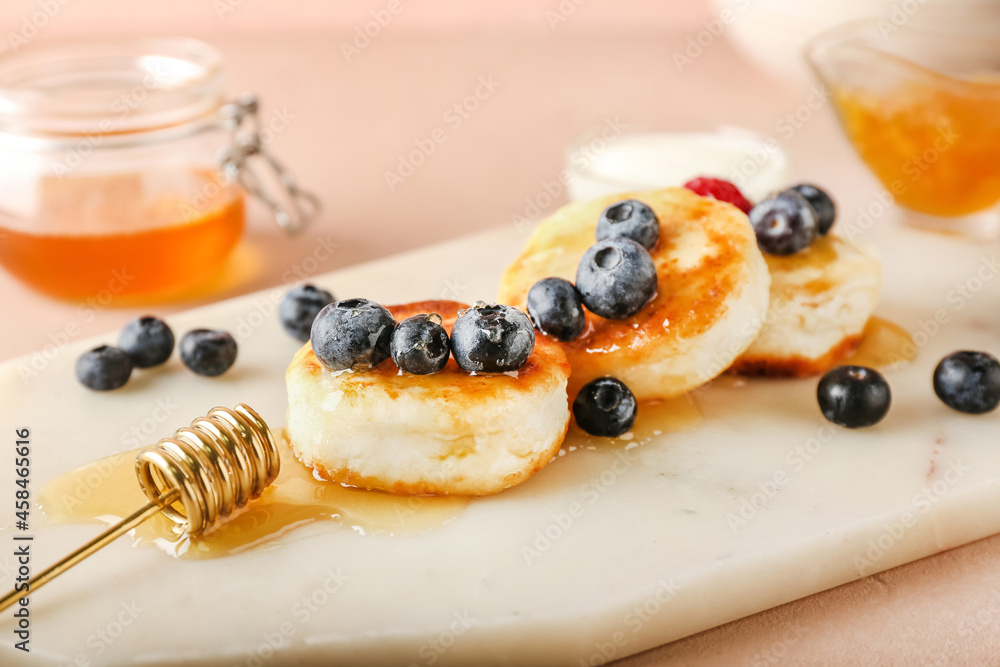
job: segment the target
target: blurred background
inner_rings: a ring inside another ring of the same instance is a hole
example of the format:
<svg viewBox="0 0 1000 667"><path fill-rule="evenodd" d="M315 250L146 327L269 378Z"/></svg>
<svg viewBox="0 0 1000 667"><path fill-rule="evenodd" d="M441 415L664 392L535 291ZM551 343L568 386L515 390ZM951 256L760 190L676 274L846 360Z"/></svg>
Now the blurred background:
<svg viewBox="0 0 1000 667"><path fill-rule="evenodd" d="M158 3L119 0L4 0L0 5L0 48L8 59L65 39L106 35L107 42L142 35L194 37L219 52L223 76L200 95L225 105L247 91L257 94L261 142L322 205L315 219L296 236L281 230L268 206L247 197L244 229L237 223L218 257L202 254L195 240L178 255L193 262L181 274L209 263L209 278L177 294L136 299L118 289L114 273L95 294L53 296L0 269L0 302L6 325L0 328L0 361L24 354L50 356L73 341L115 330L138 315L161 316L499 226L520 237L570 198L566 166L588 167L635 133L713 132L721 127L742 129L759 147L741 149L740 170L748 177L764 172L777 156L785 156L773 178L816 182L837 196L841 228L865 230L887 213L887 185L865 168L839 125L830 93L807 68L802 47L816 34L854 19L880 16L885 35L915 23L940 24L956 18L975 26L977 12L997 13L1000 1L970 0L510 0L495 2L456 0L173 0ZM812 633L796 650L813 649L830 664L859 641L886 642L888 659L921 640L933 648L944 646L945 626L956 617L942 600L958 605L981 585L973 573L944 580L940 568L968 553L969 546L908 567L909 577L888 573L895 587L885 585L882 574L676 643L663 656L715 656L722 663L777 664L791 628L807 623ZM21 146L0 148L0 254L9 259L17 243L22 271L39 285L56 276L69 287L79 283L72 262L95 251L68 246L64 261L53 261L46 246L30 246L21 237L47 191L65 236L76 232L77 197L94 192L111 192L112 204L94 210L121 218L122 230L157 221L158 204L132 214L142 188L128 179L67 186L67 180L40 175L59 160ZM38 100L4 95L0 89L0 130L14 124L66 122L58 102L40 112ZM67 154L95 167L105 146L121 139L115 126L98 130L103 143L92 156L86 142ZM979 137L1000 137L1000 111L975 117L989 120L996 131L968 134L968 145L980 147ZM218 137L190 151L211 162L227 144ZM165 244L152 237L139 244L137 264ZM426 298L464 298L459 281ZM913 624L887 638L880 633L902 618ZM11 223L10 206L23 206L27 213ZM1000 94L993 91L985 108L998 109ZM169 159L145 156L142 169ZM1000 49L985 54L996 71ZM11 76L0 60L0 88ZM987 651L985 634L973 641Z"/></svg>
<svg viewBox="0 0 1000 667"><path fill-rule="evenodd" d="M840 132L828 96L808 71L801 53L806 40L822 30L860 16L878 15L906 23L914 12L975 3L802 0L512 0L504 3L395 0L332 2L317 0L177 0L166 3L138 3L121 0L8 0L0 6L0 47L17 57L63 39L84 36L178 35L202 39L221 54L223 102L249 90L257 95L265 145L323 205L317 218L299 235L284 234L265 205L248 198L245 231L228 260L190 254L192 264L209 265L214 278L174 295L136 300L112 290L51 298L0 270L0 296L7 312L22 313L22 326L0 328L0 359L116 328L138 314L153 311L161 315L504 224L519 235L567 200L566 159L587 163L624 136L645 132L709 131L735 125L786 151L796 180L812 179L865 205L878 195L878 182L864 171ZM40 187L31 157L5 150L0 166L2 208ZM21 269L42 280L60 267L45 265L46 252L28 257ZM104 185L124 202L133 198L134 183ZM63 209L77 210L68 187L54 188ZM15 231L4 230L7 249L22 240ZM0 115L11 112L10 99L0 101ZM69 247L66 258L91 253ZM29 108L19 119L40 117ZM73 267L62 277L72 283Z"/></svg>
<svg viewBox="0 0 1000 667"><path fill-rule="evenodd" d="M87 298L52 299L0 271L0 294L7 312L23 312L24 326L0 329L0 357L7 358L61 342L66 321L73 321L72 339L110 330L148 309L161 314L290 281L498 225L511 224L519 231L566 201L563 167L566 149L577 140L663 130L710 130L722 124L737 125L789 143L801 176L824 176L828 156L819 150L797 151L795 147L834 133L831 112L799 129L781 126L782 117L809 102L811 80L796 53L808 34L858 9L841 3L722 0L659 2L652 0L515 0L505 3L368 0L361 2L227 0L138 3L115 0L9 0L0 6L0 41L6 52L24 53L61 38L99 34L182 35L202 39L221 53L226 97L253 90L259 97L269 148L323 204L318 218L297 237L282 233L265 206L248 201L246 234L218 277L200 289L153 304L137 304L115 293L81 308ZM762 32L773 14L788 14L771 32ZM842 157L850 158L846 145L837 144ZM8 164L8 174L24 170ZM752 46L758 35L766 46Z"/></svg>

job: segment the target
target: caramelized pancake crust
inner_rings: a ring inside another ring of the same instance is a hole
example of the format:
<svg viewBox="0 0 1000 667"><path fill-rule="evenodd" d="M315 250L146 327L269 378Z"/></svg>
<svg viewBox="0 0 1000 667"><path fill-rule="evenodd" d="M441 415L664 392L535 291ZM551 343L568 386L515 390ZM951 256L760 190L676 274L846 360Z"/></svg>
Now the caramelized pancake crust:
<svg viewBox="0 0 1000 667"><path fill-rule="evenodd" d="M622 379L639 399L665 398L686 392L725 370L753 341L761 327L768 300L769 274L746 216L732 205L696 195L686 189L671 188L649 192L628 193L567 205L539 225L529 239L520 257L507 269L500 282L499 301L523 308L529 288L541 278L554 276L573 281L580 258L595 241L596 225L604 207L621 200L634 197L652 207L660 222L660 239L651 252L658 274L658 292L640 312L624 320L609 320L587 312L588 327L581 338L563 345L573 370L570 382L571 397L586 382L607 374Z"/></svg>
<svg viewBox="0 0 1000 667"><path fill-rule="evenodd" d="M760 334L751 346L733 365L732 370L742 374L781 377L804 377L822 373L836 366L854 351L861 340L863 330L878 301L881 285L881 265L873 254L834 234L818 238L808 249L790 256L765 256L772 279L770 305Z"/></svg>
<svg viewBox="0 0 1000 667"><path fill-rule="evenodd" d="M321 366L308 342L296 354L286 374L289 394L288 434L291 446L300 460L325 479L350 485L402 494L440 494L487 495L524 481L551 460L558 451L570 420L566 389L570 367L560 346L539 337L532 353L519 371L496 375L472 375L461 369L452 357L441 372L422 376L402 374L389 358L370 371L333 373ZM388 307L397 321L422 313L439 313L449 335L459 310L468 306L452 301L427 301Z"/></svg>

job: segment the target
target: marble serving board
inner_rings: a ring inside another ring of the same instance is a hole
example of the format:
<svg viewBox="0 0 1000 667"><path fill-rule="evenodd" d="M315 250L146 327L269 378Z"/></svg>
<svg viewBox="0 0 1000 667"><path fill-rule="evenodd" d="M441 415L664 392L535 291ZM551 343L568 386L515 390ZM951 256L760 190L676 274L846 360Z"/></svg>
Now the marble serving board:
<svg viewBox="0 0 1000 667"><path fill-rule="evenodd" d="M416 536L366 534L327 520L292 530L273 544L215 560L183 560L120 540L31 597L31 657L11 649L13 622L9 610L0 618L0 664L369 665L598 665L1000 531L1000 413L977 417L959 415L940 404L931 390L930 375L939 357L960 347L1000 351L1000 304L995 247L923 234L886 223L862 235L879 249L885 264L885 290L878 313L913 332L918 360L887 371L895 401L886 421L871 430L845 431L823 421L815 402L815 380L717 381L695 394L702 421L631 447L621 442L566 453L524 484L494 497L473 500L455 520ZM178 333L198 326L227 328L241 338L238 363L218 379L199 378L183 370L176 355L163 369L140 373L123 390L105 394L86 391L72 377L77 354L116 335L71 343L50 359L26 357L0 365L0 406L7 462L0 465L1 525L13 521L15 428L31 428L32 490L92 460L162 438L214 406L248 402L275 428L283 424L286 399L283 372L298 344L282 331L273 313L282 289L231 300L169 318ZM387 303L430 298L491 299L501 270L524 241L524 230L506 228L319 277L315 281L343 297L362 295ZM43 525L38 510L32 513L32 567L37 571L99 532L96 524ZM0 584L9 589L16 575L10 528L0 533Z"/></svg>

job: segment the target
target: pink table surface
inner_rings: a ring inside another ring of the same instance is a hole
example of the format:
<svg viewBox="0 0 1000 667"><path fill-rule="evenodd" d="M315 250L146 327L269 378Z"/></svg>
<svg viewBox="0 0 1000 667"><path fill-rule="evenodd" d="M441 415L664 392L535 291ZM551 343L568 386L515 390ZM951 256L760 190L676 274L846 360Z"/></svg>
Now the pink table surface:
<svg viewBox="0 0 1000 667"><path fill-rule="evenodd" d="M585 34L558 29L549 34L478 34L462 36L385 31L348 64L340 48L347 34L213 36L208 39L225 53L232 92L251 89L262 95L265 120L279 113L289 119L271 146L325 202L322 216L308 232L295 239L284 238L259 206L251 208L248 232L228 281L200 301L137 308L108 307L89 319L76 305L41 298L0 271L0 289L5 325L0 328L0 360L40 349L74 322L75 339L111 331L136 315L150 311L163 314L304 277L495 226L532 212L531 206L559 177L567 144L612 122L625 125L628 131L709 129L721 124L741 125L781 140L792 156L795 178L816 180L839 195L843 216L855 217L877 189L841 136L828 104L810 108L811 91L771 81L719 39L682 74L673 65L672 54L684 46L687 34ZM994 537L779 607L619 662L622 666L681 665L998 664L1000 650L1000 537ZM390 192L384 174L437 127L446 127L446 139L408 179ZM474 91L483 78L497 84L475 111L453 128L443 118L448 109ZM564 195L539 211L546 214L564 201ZM786 116L797 112L804 121L790 124Z"/></svg>

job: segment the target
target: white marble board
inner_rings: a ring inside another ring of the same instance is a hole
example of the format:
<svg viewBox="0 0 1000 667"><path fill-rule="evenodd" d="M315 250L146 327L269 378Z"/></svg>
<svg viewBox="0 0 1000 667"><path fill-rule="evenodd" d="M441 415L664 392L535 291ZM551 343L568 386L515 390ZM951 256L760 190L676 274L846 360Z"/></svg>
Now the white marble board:
<svg viewBox="0 0 1000 667"><path fill-rule="evenodd" d="M705 419L690 433L667 433L642 448L575 452L562 456L521 487L473 503L454 522L416 537L364 536L332 524L314 524L283 537L280 547L200 562L174 559L120 540L35 595L32 601L32 647L30 658L12 650L9 611L0 620L0 662L7 664L369 665L596 665L1000 531L1000 415L962 416L939 404L930 387L930 374L939 357L958 348L1000 350L1000 288L995 247L919 233L881 222L864 239L880 248L887 278L879 313L915 333L921 356L888 374L895 400L889 416L877 428L851 433L828 425L816 407L815 380L718 383L697 395ZM220 379L198 378L183 370L175 354L165 369L143 374L113 394L90 393L73 380L73 362L80 352L116 336L73 342L45 363L36 377L20 377L30 357L0 365L0 432L12 450L15 427L31 427L34 490L67 470L125 448L122 434L140 426L152 442L215 406L249 402L275 427L284 424L283 372L297 345L280 329L271 304L280 291L250 295L169 318L178 332L204 325L231 329L250 326L236 367ZM364 296L388 303L441 297L469 301L492 298L502 267L516 255L524 234L509 227L316 278L339 296ZM98 532L96 525L39 526L33 531L35 571ZM0 534L0 584L9 588L13 577L9 530ZM14 494L12 462L0 463L0 498ZM539 531L557 536L535 558L524 551L538 544ZM109 644L94 635L129 619ZM158 401L173 405L168 420L153 420ZM301 601L313 595L324 602L305 613Z"/></svg>

